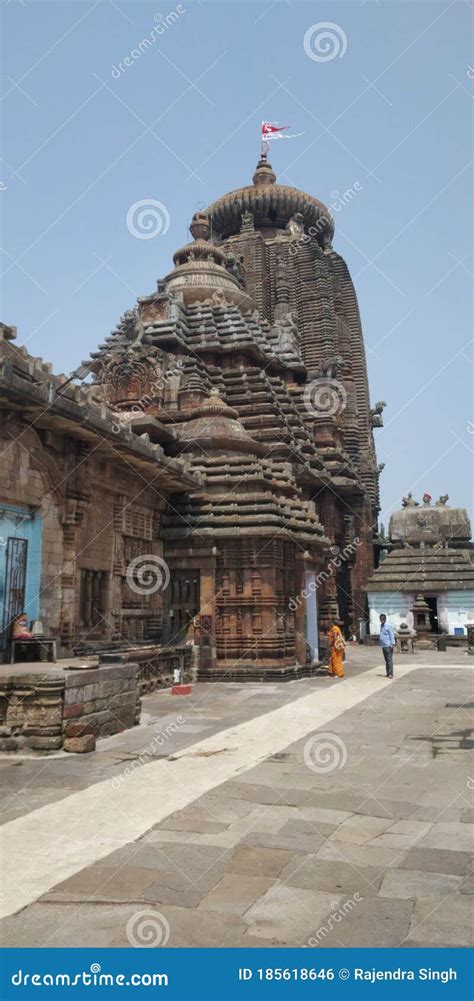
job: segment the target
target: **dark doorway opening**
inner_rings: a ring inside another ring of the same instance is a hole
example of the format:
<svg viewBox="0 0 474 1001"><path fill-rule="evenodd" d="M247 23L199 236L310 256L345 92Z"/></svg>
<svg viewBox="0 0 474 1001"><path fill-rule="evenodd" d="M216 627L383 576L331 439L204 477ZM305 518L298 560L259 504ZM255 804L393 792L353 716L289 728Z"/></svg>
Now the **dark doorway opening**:
<svg viewBox="0 0 474 1001"><path fill-rule="evenodd" d="M433 596L424 596L425 600L428 605L430 609L429 617L430 621L430 628L431 632L438 633L439 631L439 624L437 602L437 598Z"/></svg>
<svg viewBox="0 0 474 1001"><path fill-rule="evenodd" d="M350 626L352 622L352 615L353 609L350 570L347 564L338 570L336 580L337 599L340 617L343 622L343 632L346 639L350 639Z"/></svg>

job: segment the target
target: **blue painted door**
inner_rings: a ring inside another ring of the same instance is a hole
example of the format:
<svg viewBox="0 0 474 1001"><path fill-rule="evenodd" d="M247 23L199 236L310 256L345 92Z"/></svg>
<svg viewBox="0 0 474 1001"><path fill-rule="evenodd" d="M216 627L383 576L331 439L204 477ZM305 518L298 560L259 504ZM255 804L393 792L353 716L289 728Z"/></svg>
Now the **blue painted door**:
<svg viewBox="0 0 474 1001"><path fill-rule="evenodd" d="M25 508L2 504L0 510L0 648L4 649L11 632L11 620L18 614L24 611L30 622L39 617L41 568L41 540L42 520L40 515Z"/></svg>

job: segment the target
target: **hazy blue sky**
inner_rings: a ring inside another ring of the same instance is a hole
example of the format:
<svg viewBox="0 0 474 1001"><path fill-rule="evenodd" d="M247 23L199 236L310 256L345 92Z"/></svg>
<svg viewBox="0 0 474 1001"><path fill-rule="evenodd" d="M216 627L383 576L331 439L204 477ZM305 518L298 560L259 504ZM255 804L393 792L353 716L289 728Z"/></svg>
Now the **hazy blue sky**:
<svg viewBox="0 0 474 1001"><path fill-rule="evenodd" d="M302 137L272 144L271 161L281 181L305 189L328 204L349 188L360 188L350 202L337 212L335 246L348 261L358 292L368 356L372 401L386 399L385 429L375 433L379 459L387 464L381 479L384 521L406 492L450 493L451 504L468 505L474 424L471 400L472 366L470 362L472 263L470 221L471 125L474 63L469 44L472 4L468 0L412 2L357 0L349 2L185 2L179 15L137 59L129 55L177 6L169 0L148 2L9 0L3 4L5 43L3 86L4 159L2 167L4 320L18 326L19 338L31 353L52 362L56 371L70 372L109 333L124 310L155 287L155 279L170 270L172 252L186 240L191 214L224 192L249 182L256 162L261 118L291 124ZM152 239L134 239L125 221L133 203L151 198L164 204L163 233ZM327 20L337 25L339 56L317 61L317 29L309 33L308 55L302 41L311 27ZM132 64L119 71L126 55Z"/></svg>

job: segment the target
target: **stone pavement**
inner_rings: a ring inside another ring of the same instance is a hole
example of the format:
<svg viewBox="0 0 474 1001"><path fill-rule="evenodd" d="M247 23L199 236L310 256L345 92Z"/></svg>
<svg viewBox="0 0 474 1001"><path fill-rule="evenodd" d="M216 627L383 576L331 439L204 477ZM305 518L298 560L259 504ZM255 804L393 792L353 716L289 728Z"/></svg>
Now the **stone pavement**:
<svg viewBox="0 0 474 1001"><path fill-rule="evenodd" d="M2 944L21 946L114 946L167 944L171 946L464 946L470 944L472 880L469 876L473 812L470 808L474 770L469 761L472 684L469 658L459 651L397 659L399 678L385 681L378 651L357 648L349 651L347 681L334 681L325 677L289 685L195 686L190 699L172 700L168 693L158 692L144 699L145 724L134 730L100 742L96 755L1 759L0 772L11 793L4 810L5 834L22 832L21 824L38 823L53 802L63 841L51 830L51 847L37 858L61 866L60 847L66 837L82 851L78 832L67 828L70 803L84 804L95 787L101 804L110 785L121 795L124 769L131 770L130 789L138 794L132 813L141 811L150 775L149 796L160 794L151 781L168 758L190 769L185 807L167 814L135 840L123 838L117 851L101 846L65 880L53 879L39 899L1 922ZM241 764L221 783L222 759L242 725L261 731L263 753L259 758L250 743L239 748ZM308 733L300 709L309 694L326 707L326 723ZM193 756L197 754L208 779L204 795L194 785ZM302 738L283 745L285 727ZM281 735L270 733L273 718L282 728ZM119 812L109 820L118 827L124 822ZM403 676L402 667L410 662L418 667ZM374 691L366 699L359 692Z"/></svg>

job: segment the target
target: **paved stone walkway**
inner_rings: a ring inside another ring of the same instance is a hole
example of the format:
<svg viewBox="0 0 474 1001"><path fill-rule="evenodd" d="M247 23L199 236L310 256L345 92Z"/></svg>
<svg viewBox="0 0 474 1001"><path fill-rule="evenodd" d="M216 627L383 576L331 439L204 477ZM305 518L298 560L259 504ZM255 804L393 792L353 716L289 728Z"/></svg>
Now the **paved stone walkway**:
<svg viewBox="0 0 474 1001"><path fill-rule="evenodd" d="M474 769L469 759L472 683L468 658L461 653L421 654L409 661L420 667L403 675L401 656L398 680L378 682L379 652L359 648L349 653L348 681L333 681L326 678L283 686L195 686L191 700L170 701L169 693L157 693L144 699L145 726L99 743L99 752L79 758L63 755L48 759L2 759L0 770L12 791L5 813L5 835L31 820L39 824L41 809L54 802L61 826L74 796L85 797L96 784L100 804L104 781L120 792L124 768L139 776L140 798L146 797L144 780L161 762L151 760L179 757L189 747L188 804L115 851L95 846L95 861L54 884L38 900L1 922L2 944L22 946L123 946L139 944L182 946L467 946L471 927L469 860L473 845L471 801ZM252 766L251 754L236 774L220 783L221 753L207 737L228 732L253 720L262 733L262 747L270 738L279 749ZM321 692L320 704L334 703L323 726L301 726L301 738L285 746L283 732L273 737L269 723L274 718L297 733L302 701ZM211 787L202 796L193 787L192 757L198 741L211 752L199 752ZM344 711L337 711L352 689L374 684L378 689ZM48 862L60 863L57 834L52 828ZM158 719L163 727L150 752ZM75 827L62 833L74 845ZM285 716L268 716L277 709Z"/></svg>

